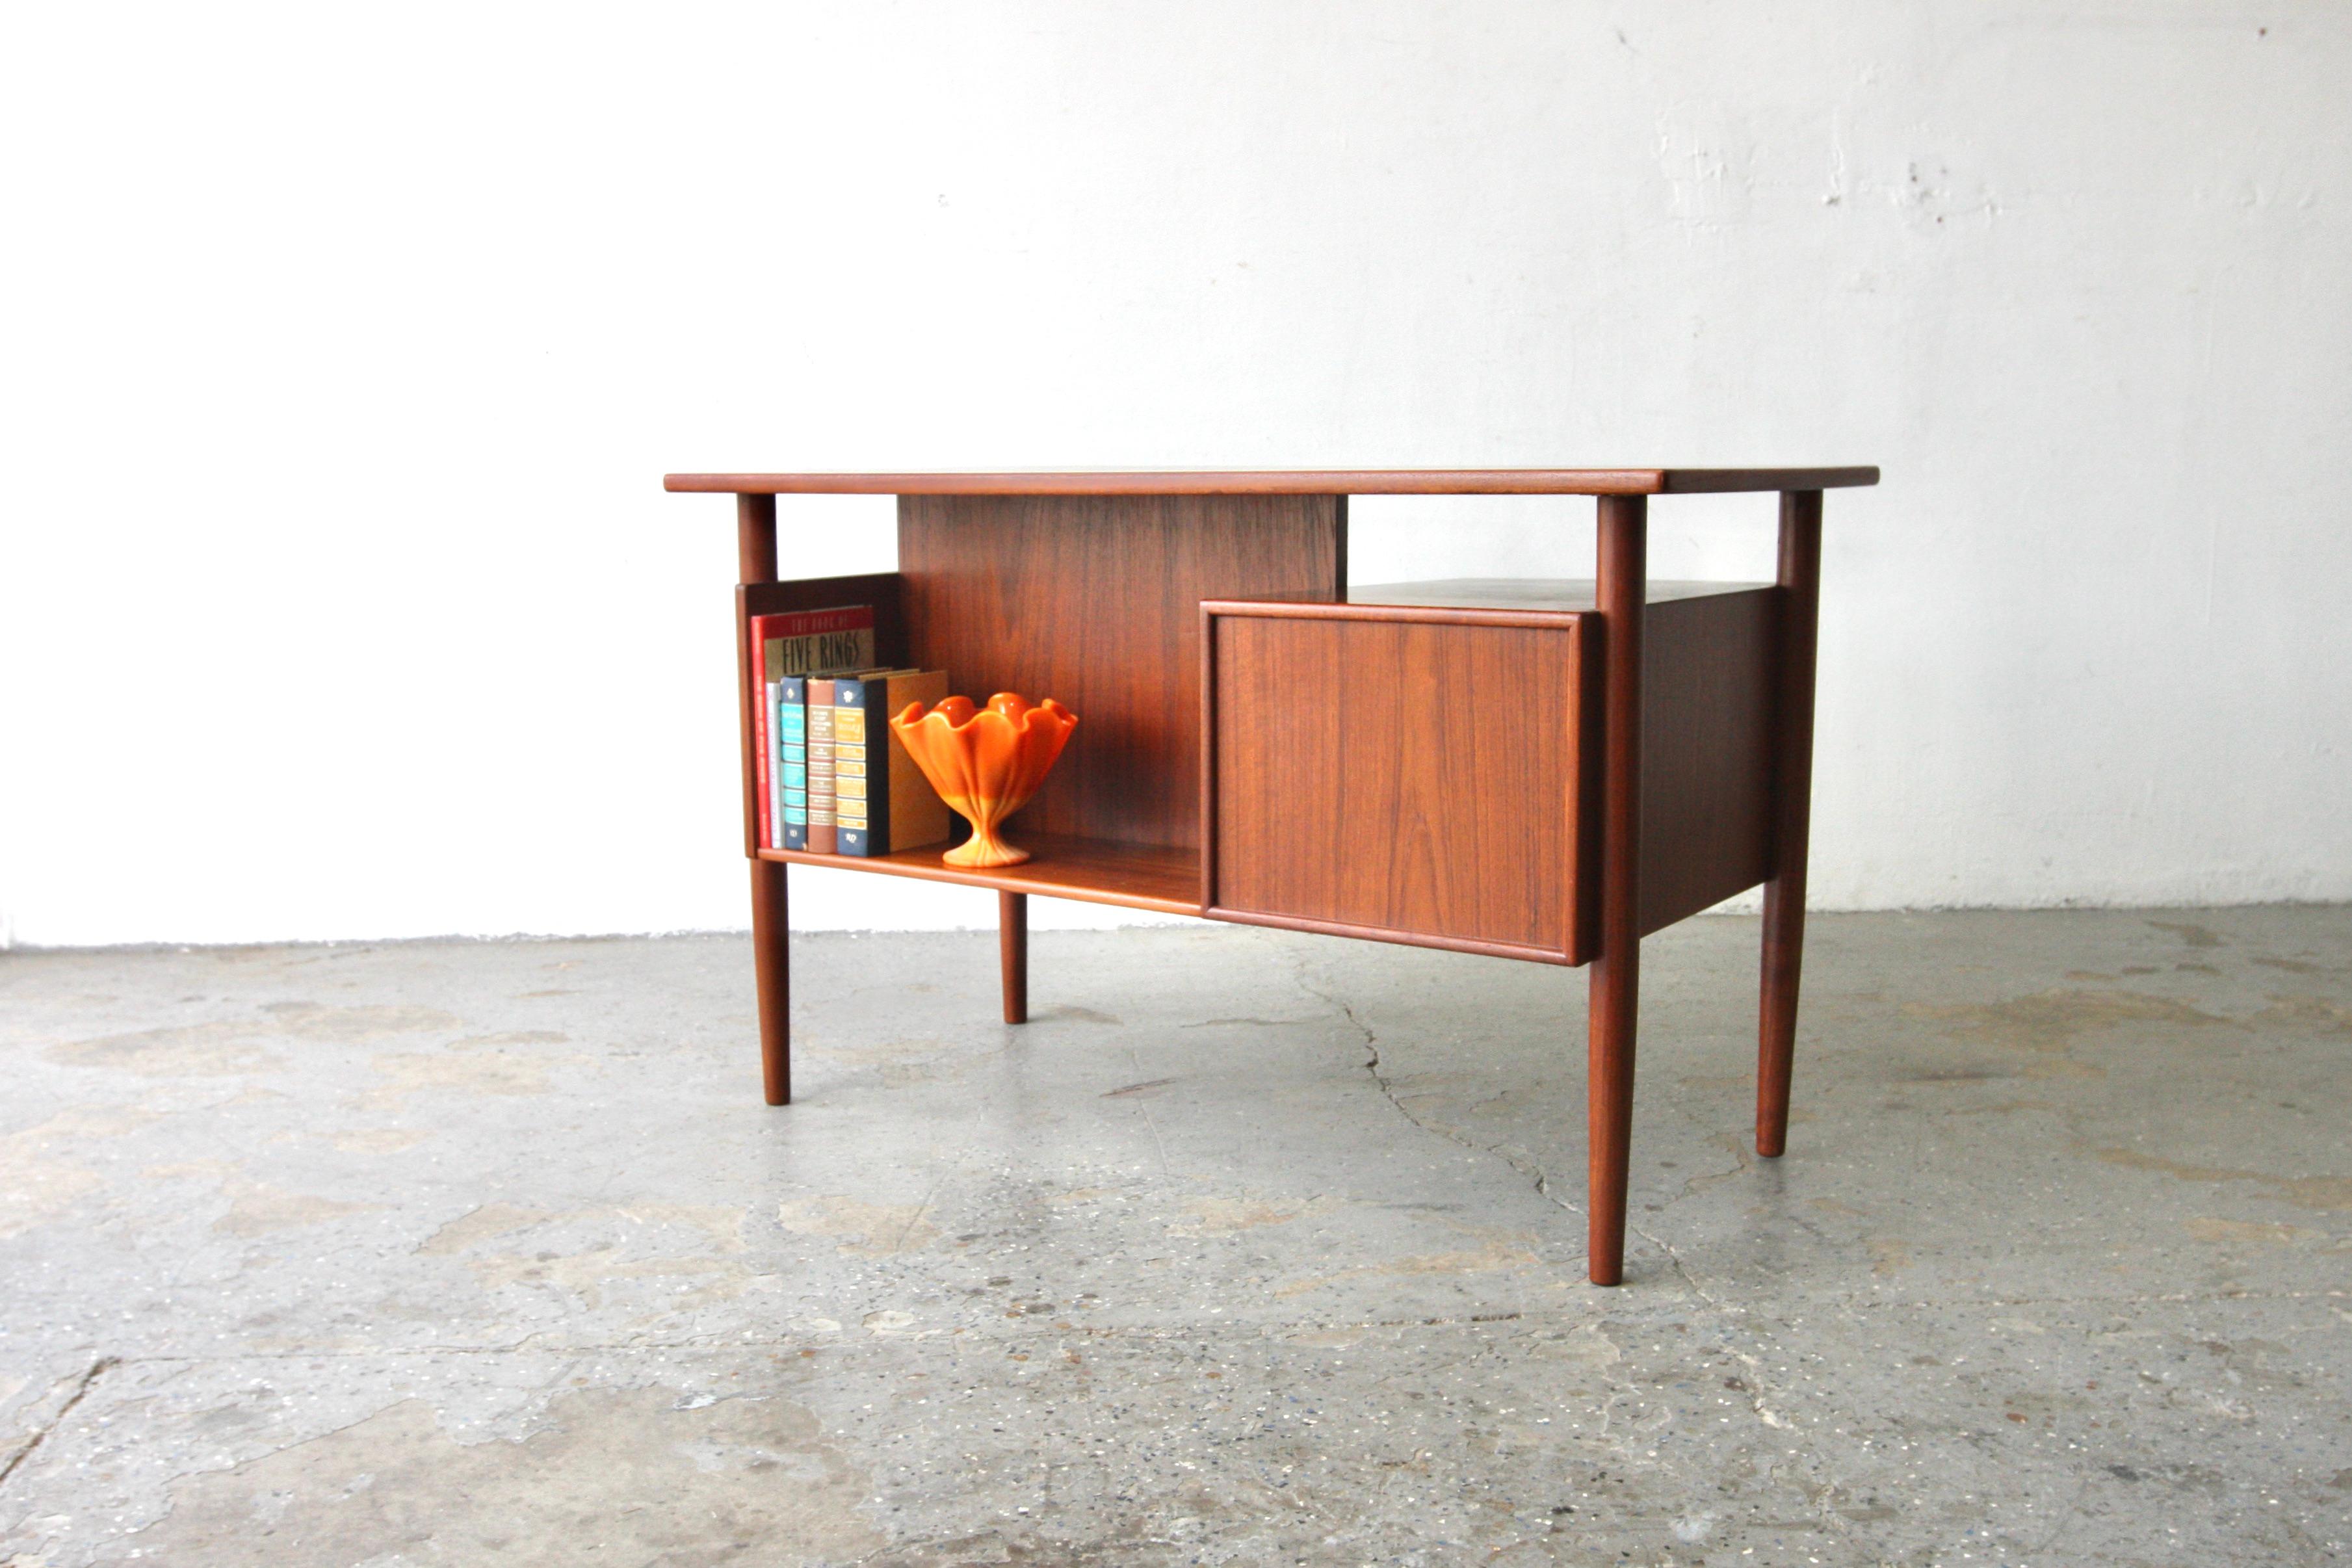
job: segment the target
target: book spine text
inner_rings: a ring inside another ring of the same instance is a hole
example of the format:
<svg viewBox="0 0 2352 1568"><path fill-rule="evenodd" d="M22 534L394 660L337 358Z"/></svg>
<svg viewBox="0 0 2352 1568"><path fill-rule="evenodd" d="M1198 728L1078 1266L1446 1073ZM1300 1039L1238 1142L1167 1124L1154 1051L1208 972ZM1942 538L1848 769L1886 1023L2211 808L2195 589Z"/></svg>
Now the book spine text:
<svg viewBox="0 0 2352 1568"><path fill-rule="evenodd" d="M837 854L837 817L835 787L835 679L813 679L806 682L806 734L808 784L807 848L813 853Z"/></svg>
<svg viewBox="0 0 2352 1568"><path fill-rule="evenodd" d="M778 680L777 730L780 737L778 772L782 847L789 849L808 848L808 816L805 678L792 676Z"/></svg>

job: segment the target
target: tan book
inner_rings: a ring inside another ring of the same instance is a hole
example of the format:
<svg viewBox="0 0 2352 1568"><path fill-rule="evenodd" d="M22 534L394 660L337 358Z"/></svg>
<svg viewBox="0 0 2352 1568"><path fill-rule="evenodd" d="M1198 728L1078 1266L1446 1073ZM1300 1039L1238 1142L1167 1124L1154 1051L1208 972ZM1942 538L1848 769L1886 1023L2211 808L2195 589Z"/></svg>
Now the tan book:
<svg viewBox="0 0 2352 1568"><path fill-rule="evenodd" d="M833 726L836 773L837 852L848 856L879 856L944 841L950 837L952 816L888 724L889 718L912 702L936 703L949 694L946 672L901 670L835 680Z"/></svg>

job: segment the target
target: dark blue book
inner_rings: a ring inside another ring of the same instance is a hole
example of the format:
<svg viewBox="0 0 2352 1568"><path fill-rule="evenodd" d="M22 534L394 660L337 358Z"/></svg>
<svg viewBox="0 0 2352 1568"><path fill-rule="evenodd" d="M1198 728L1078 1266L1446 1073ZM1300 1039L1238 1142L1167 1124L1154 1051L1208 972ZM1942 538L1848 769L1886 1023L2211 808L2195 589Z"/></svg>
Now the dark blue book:
<svg viewBox="0 0 2352 1568"><path fill-rule="evenodd" d="M888 727L890 715L915 702L930 703L944 700L948 682L944 672L903 670L836 679L834 683L835 784L838 852L845 856L877 857L946 840L950 827L950 814Z"/></svg>

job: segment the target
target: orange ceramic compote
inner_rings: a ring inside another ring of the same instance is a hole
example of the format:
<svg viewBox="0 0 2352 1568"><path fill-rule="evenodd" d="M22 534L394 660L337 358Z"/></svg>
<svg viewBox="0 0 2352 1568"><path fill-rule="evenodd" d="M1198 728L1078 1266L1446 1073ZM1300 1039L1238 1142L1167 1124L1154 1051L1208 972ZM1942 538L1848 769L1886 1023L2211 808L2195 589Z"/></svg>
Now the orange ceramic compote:
<svg viewBox="0 0 2352 1568"><path fill-rule="evenodd" d="M1021 695L1002 692L991 697L985 708L976 709L969 699L953 695L927 710L920 702L911 703L890 720L891 727L944 802L971 823L972 837L944 854L943 863L969 868L1003 868L1029 860L1030 852L1005 843L998 832L1002 823L1034 795L1077 722L1076 716L1050 698L1032 707Z"/></svg>

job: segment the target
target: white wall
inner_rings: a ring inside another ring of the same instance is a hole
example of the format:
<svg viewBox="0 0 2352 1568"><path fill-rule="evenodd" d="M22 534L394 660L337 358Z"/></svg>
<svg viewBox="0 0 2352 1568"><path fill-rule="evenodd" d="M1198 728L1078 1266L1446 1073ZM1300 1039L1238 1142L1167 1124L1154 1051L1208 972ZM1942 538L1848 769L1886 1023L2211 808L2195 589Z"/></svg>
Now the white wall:
<svg viewBox="0 0 2352 1568"><path fill-rule="evenodd" d="M660 492L664 470L884 466L1882 463L1885 488L1829 500L1814 889L1826 907L2350 898L2352 259L2352 13L2325 3L1907 4L1071 4L591 7L28 7L0 58L6 205L0 918L28 944L707 928L742 924L729 629L732 503ZM1354 512L1357 577L1589 571L1590 502L1363 500ZM1770 500L1655 502L1656 571L1768 574ZM802 924L985 921L986 895L826 873L794 878ZM785 501L813 571L888 566L888 501Z"/></svg>

